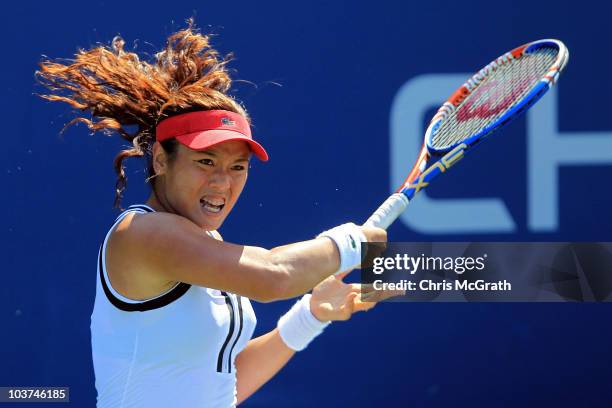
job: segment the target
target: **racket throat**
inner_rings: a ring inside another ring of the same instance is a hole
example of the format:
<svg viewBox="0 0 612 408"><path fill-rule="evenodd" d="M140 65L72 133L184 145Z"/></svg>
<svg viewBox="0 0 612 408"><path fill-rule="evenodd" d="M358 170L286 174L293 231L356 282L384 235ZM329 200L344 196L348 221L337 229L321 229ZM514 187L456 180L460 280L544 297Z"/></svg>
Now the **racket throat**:
<svg viewBox="0 0 612 408"><path fill-rule="evenodd" d="M454 148L446 154L438 161L433 164L425 170L420 173L413 174L414 171L410 174L405 185L398 192L405 194L408 199L412 199L416 193L427 187L431 181L439 174L444 172L455 164L464 157L465 150L467 146L464 142Z"/></svg>

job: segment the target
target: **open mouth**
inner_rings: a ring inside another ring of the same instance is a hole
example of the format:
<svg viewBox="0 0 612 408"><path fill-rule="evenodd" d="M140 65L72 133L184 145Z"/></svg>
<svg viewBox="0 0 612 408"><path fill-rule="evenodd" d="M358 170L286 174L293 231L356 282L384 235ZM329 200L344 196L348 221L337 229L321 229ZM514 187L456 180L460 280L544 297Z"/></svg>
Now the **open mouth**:
<svg viewBox="0 0 612 408"><path fill-rule="evenodd" d="M202 198L200 201L201 207L205 210L212 213L219 213L223 208L225 204L225 200L223 199L209 199Z"/></svg>

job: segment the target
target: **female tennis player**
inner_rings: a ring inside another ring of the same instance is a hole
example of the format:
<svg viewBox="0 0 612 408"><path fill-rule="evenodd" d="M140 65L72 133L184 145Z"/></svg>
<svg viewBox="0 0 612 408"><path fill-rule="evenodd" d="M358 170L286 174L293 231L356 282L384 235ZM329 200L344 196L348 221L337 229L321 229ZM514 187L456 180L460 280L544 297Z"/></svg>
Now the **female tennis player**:
<svg viewBox="0 0 612 408"><path fill-rule="evenodd" d="M237 405L271 379L297 351L302 350L332 321L349 319L353 313L371 308L377 299L368 302L358 299L359 285L343 283L342 276L360 264L360 242L386 241L386 231L347 223L321 233L317 238L268 250L223 241L217 230L230 213L245 186L251 154L266 162L267 151L252 138L247 111L228 94L231 82L226 69L227 58L222 59L210 45L208 37L197 32L190 21L189 27L170 36L164 49L155 55L153 63L140 60L137 54L125 51L123 39L115 38L110 48L101 46L81 51L69 62L43 61L37 76L50 91L44 98L64 102L91 115L91 119L81 116L68 123L83 122L93 131L116 132L133 145L118 154L114 163L117 176L115 204L119 206L127 181L122 162L127 157L146 157L152 192L145 204L132 205L118 216L102 243L99 251L96 297L91 320L92 348L98 407L228 407ZM256 319L249 299L266 302L300 296L310 290L278 322L277 329L252 340Z"/></svg>

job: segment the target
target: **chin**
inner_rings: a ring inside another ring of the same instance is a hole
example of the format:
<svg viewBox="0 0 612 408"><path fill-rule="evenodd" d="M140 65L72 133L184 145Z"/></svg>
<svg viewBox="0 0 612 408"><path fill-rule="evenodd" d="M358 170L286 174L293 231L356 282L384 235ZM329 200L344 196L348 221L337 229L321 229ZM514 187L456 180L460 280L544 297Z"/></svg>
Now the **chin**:
<svg viewBox="0 0 612 408"><path fill-rule="evenodd" d="M212 214L205 211L201 209L193 221L203 229L208 231L215 230L219 229L229 214L230 206L224 208L218 213Z"/></svg>
<svg viewBox="0 0 612 408"><path fill-rule="evenodd" d="M200 227L207 231L211 231L219 229L223 223L223 222L225 218L224 216L223 219L219 220L212 220L204 218L200 223L199 222Z"/></svg>

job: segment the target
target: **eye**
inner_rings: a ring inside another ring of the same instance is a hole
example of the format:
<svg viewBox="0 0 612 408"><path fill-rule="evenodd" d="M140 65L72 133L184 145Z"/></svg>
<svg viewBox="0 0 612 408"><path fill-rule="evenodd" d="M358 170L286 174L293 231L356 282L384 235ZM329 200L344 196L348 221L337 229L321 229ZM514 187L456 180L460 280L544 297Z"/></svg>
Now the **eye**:
<svg viewBox="0 0 612 408"><path fill-rule="evenodd" d="M247 168L243 165L235 165L231 168L234 170L239 171L243 171Z"/></svg>
<svg viewBox="0 0 612 408"><path fill-rule="evenodd" d="M210 166L214 165L214 162L210 159L207 158L205 159L198 160L198 163L208 166Z"/></svg>

